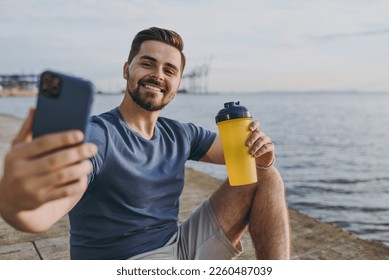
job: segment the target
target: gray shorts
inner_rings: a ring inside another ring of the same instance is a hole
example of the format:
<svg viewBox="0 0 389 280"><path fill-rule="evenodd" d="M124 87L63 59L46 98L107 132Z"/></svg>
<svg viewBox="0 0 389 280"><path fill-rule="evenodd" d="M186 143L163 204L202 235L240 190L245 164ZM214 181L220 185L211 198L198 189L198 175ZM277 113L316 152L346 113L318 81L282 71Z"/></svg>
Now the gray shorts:
<svg viewBox="0 0 389 280"><path fill-rule="evenodd" d="M214 214L210 204L209 199L207 199L191 214L189 218L182 222L179 226L178 232L162 247L152 251L144 253L128 258L134 260L204 260L233 259L240 255L242 251L233 246L222 230ZM242 248L240 244L237 248Z"/></svg>

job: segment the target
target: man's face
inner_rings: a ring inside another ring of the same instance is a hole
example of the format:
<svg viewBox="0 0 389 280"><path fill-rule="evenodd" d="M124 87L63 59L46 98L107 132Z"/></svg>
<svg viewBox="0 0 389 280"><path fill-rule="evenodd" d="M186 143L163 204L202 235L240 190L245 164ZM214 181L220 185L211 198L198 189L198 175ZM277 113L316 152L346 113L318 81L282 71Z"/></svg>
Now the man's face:
<svg viewBox="0 0 389 280"><path fill-rule="evenodd" d="M134 101L144 109L150 111L156 111L160 110L168 104L174 97L179 87L181 78L181 53L175 48L167 44L157 41L146 41L142 43L140 51L134 58L130 64L126 62L123 69L123 75L127 82L127 91Z"/></svg>

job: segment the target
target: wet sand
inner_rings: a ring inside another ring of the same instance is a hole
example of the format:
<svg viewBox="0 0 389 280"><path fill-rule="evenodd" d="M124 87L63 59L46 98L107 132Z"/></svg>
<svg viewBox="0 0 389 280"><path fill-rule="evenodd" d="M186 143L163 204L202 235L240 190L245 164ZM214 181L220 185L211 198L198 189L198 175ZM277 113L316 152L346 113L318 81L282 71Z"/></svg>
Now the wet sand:
<svg viewBox="0 0 389 280"><path fill-rule="evenodd" d="M362 240L341 229L314 219L293 209L289 209L292 238L292 259L310 260L314 259L341 260L368 260L389 259L389 247L379 242ZM68 229L69 227L67 217L65 217L44 234L29 234L20 232L13 229L0 218L0 259L23 259L27 260L50 259L69 259ZM188 216L195 207L218 187L221 181L207 175L187 168L186 177L186 185L181 200L180 220ZM21 120L0 114L0 177L3 172L3 159L10 146L11 141L21 125ZM246 233L242 241L245 251L239 259L255 259L254 251L248 233Z"/></svg>

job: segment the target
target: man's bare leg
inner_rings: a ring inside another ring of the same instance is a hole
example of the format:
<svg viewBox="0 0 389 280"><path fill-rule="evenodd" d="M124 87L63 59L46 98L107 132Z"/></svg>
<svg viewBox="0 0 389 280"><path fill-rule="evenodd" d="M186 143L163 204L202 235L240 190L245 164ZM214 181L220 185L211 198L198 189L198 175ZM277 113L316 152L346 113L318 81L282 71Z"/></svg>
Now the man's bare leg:
<svg viewBox="0 0 389 280"><path fill-rule="evenodd" d="M256 257L259 259L290 259L290 233L288 212L285 200L284 185L281 177L275 166L265 170L258 170L258 183L248 186L229 187L228 180L222 184L211 197L211 206L221 226L229 240L236 246L238 245L241 237L247 225L256 251Z"/></svg>

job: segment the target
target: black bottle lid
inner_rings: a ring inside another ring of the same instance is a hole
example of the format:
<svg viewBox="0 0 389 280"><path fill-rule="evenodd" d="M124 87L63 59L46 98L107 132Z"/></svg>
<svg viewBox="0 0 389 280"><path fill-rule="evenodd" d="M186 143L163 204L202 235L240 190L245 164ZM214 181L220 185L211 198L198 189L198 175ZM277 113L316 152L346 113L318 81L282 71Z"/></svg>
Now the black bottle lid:
<svg viewBox="0 0 389 280"><path fill-rule="evenodd" d="M216 123L223 121L240 118L251 118L251 116L250 112L246 107L242 106L241 106L239 101L235 102L230 102L224 103L224 108L219 111L216 117L215 116Z"/></svg>

